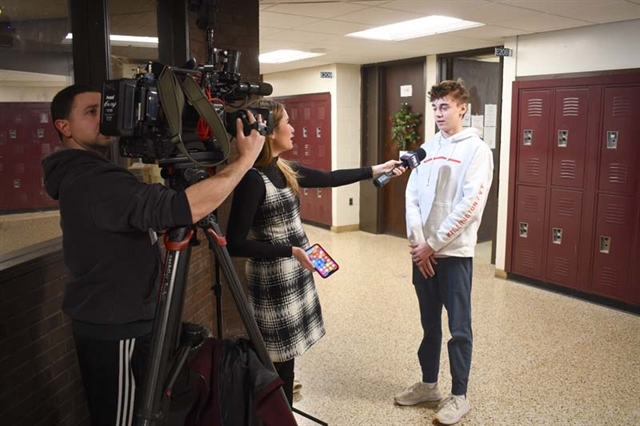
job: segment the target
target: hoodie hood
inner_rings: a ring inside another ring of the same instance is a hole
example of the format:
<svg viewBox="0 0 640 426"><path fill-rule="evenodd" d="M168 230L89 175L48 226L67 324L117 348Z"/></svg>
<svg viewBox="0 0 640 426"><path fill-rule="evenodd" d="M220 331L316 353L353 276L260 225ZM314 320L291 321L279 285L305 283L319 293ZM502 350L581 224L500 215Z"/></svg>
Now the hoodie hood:
<svg viewBox="0 0 640 426"><path fill-rule="evenodd" d="M110 163L107 159L94 152L78 149L65 148L46 157L41 161L44 169L44 183L47 194L53 199L58 200L60 195L61 188L68 179L76 179L80 177L79 171L84 170L92 170L92 167L80 167L85 164Z"/></svg>
<svg viewBox="0 0 640 426"><path fill-rule="evenodd" d="M470 128L465 128L461 131L448 138L444 138L441 131L437 134L439 143L445 142L452 143L458 143L469 139L475 137L479 137L479 132L476 128L468 127Z"/></svg>

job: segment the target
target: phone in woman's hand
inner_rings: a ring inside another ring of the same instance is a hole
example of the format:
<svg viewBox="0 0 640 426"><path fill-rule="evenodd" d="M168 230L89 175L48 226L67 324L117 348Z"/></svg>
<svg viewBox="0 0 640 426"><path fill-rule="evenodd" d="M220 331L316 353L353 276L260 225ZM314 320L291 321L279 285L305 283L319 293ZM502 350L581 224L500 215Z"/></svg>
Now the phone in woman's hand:
<svg viewBox="0 0 640 426"><path fill-rule="evenodd" d="M306 250L306 252L315 268L322 278L326 278L338 270L339 266L327 252L323 248L323 247L316 243Z"/></svg>

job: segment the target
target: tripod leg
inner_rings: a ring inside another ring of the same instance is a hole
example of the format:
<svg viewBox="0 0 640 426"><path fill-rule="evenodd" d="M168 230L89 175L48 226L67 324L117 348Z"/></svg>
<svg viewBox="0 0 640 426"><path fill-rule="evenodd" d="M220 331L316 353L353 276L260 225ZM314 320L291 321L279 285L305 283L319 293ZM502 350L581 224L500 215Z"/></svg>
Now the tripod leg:
<svg viewBox="0 0 640 426"><path fill-rule="evenodd" d="M162 425L167 419L162 413L162 402L165 397L164 392L165 384L162 380L168 375L170 355L175 351L178 343L183 302L191 252L191 242L195 232L192 228L181 227L170 230L165 236L165 245L167 249L158 297L158 301L153 329L149 359L145 380L142 384L142 399L136 414L139 426L155 426Z"/></svg>
<svg viewBox="0 0 640 426"><path fill-rule="evenodd" d="M252 312L249 310L249 303L233 265L230 257L226 248L226 241L222 235L218 224L210 214L208 222L209 228L204 232L208 239L225 277L229 285L230 290L240 314L241 318L256 352L263 365L275 372L276 371L270 358L263 339ZM279 393L288 406L288 401L282 388L280 388Z"/></svg>

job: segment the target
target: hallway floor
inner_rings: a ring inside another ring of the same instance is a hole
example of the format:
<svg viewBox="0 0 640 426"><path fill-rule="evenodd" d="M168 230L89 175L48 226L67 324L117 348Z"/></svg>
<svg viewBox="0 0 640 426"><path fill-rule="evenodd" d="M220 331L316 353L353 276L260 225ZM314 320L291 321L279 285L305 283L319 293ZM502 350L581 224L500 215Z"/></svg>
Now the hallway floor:
<svg viewBox="0 0 640 426"><path fill-rule="evenodd" d="M490 243L478 245L475 259L472 304L474 348L468 394L473 409L459 425L640 425L640 317L610 308L518 283L494 278L494 266L489 263ZM307 225L307 232L311 243L319 242L340 265L340 270L326 280L315 275L328 334L296 362L296 376L302 383L301 397L295 407L334 426L361 425L431 425L438 403L425 403L412 407L394 406L393 395L421 378L416 352L421 339L418 305L411 281L407 240L401 238L357 232L337 234ZM451 390L446 343L450 336L445 326L439 385L446 391ZM312 421L297 416L300 425L316 425Z"/></svg>

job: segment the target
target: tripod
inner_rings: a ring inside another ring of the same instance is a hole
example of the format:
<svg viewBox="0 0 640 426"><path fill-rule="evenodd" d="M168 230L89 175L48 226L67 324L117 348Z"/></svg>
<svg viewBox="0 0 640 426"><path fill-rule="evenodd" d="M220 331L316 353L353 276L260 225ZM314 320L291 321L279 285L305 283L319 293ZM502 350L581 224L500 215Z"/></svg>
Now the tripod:
<svg viewBox="0 0 640 426"><path fill-rule="evenodd" d="M202 228L228 283L243 322L258 358L269 369L275 372L260 332L251 312L245 295L226 248L226 242L215 219L214 214L210 214L193 226L172 228L164 235L166 253L152 335L150 353L146 375L142 385L142 400L136 413L137 423L142 426L160 426L164 424L174 384L187 359L189 352L201 345L207 335L206 328L196 324L181 324L182 311L192 245L195 245L197 228ZM205 170L177 160L163 166L163 176L170 176L170 187L183 188L208 177L209 173ZM279 394L288 405L284 391L280 387ZM295 422L291 413L291 421Z"/></svg>

